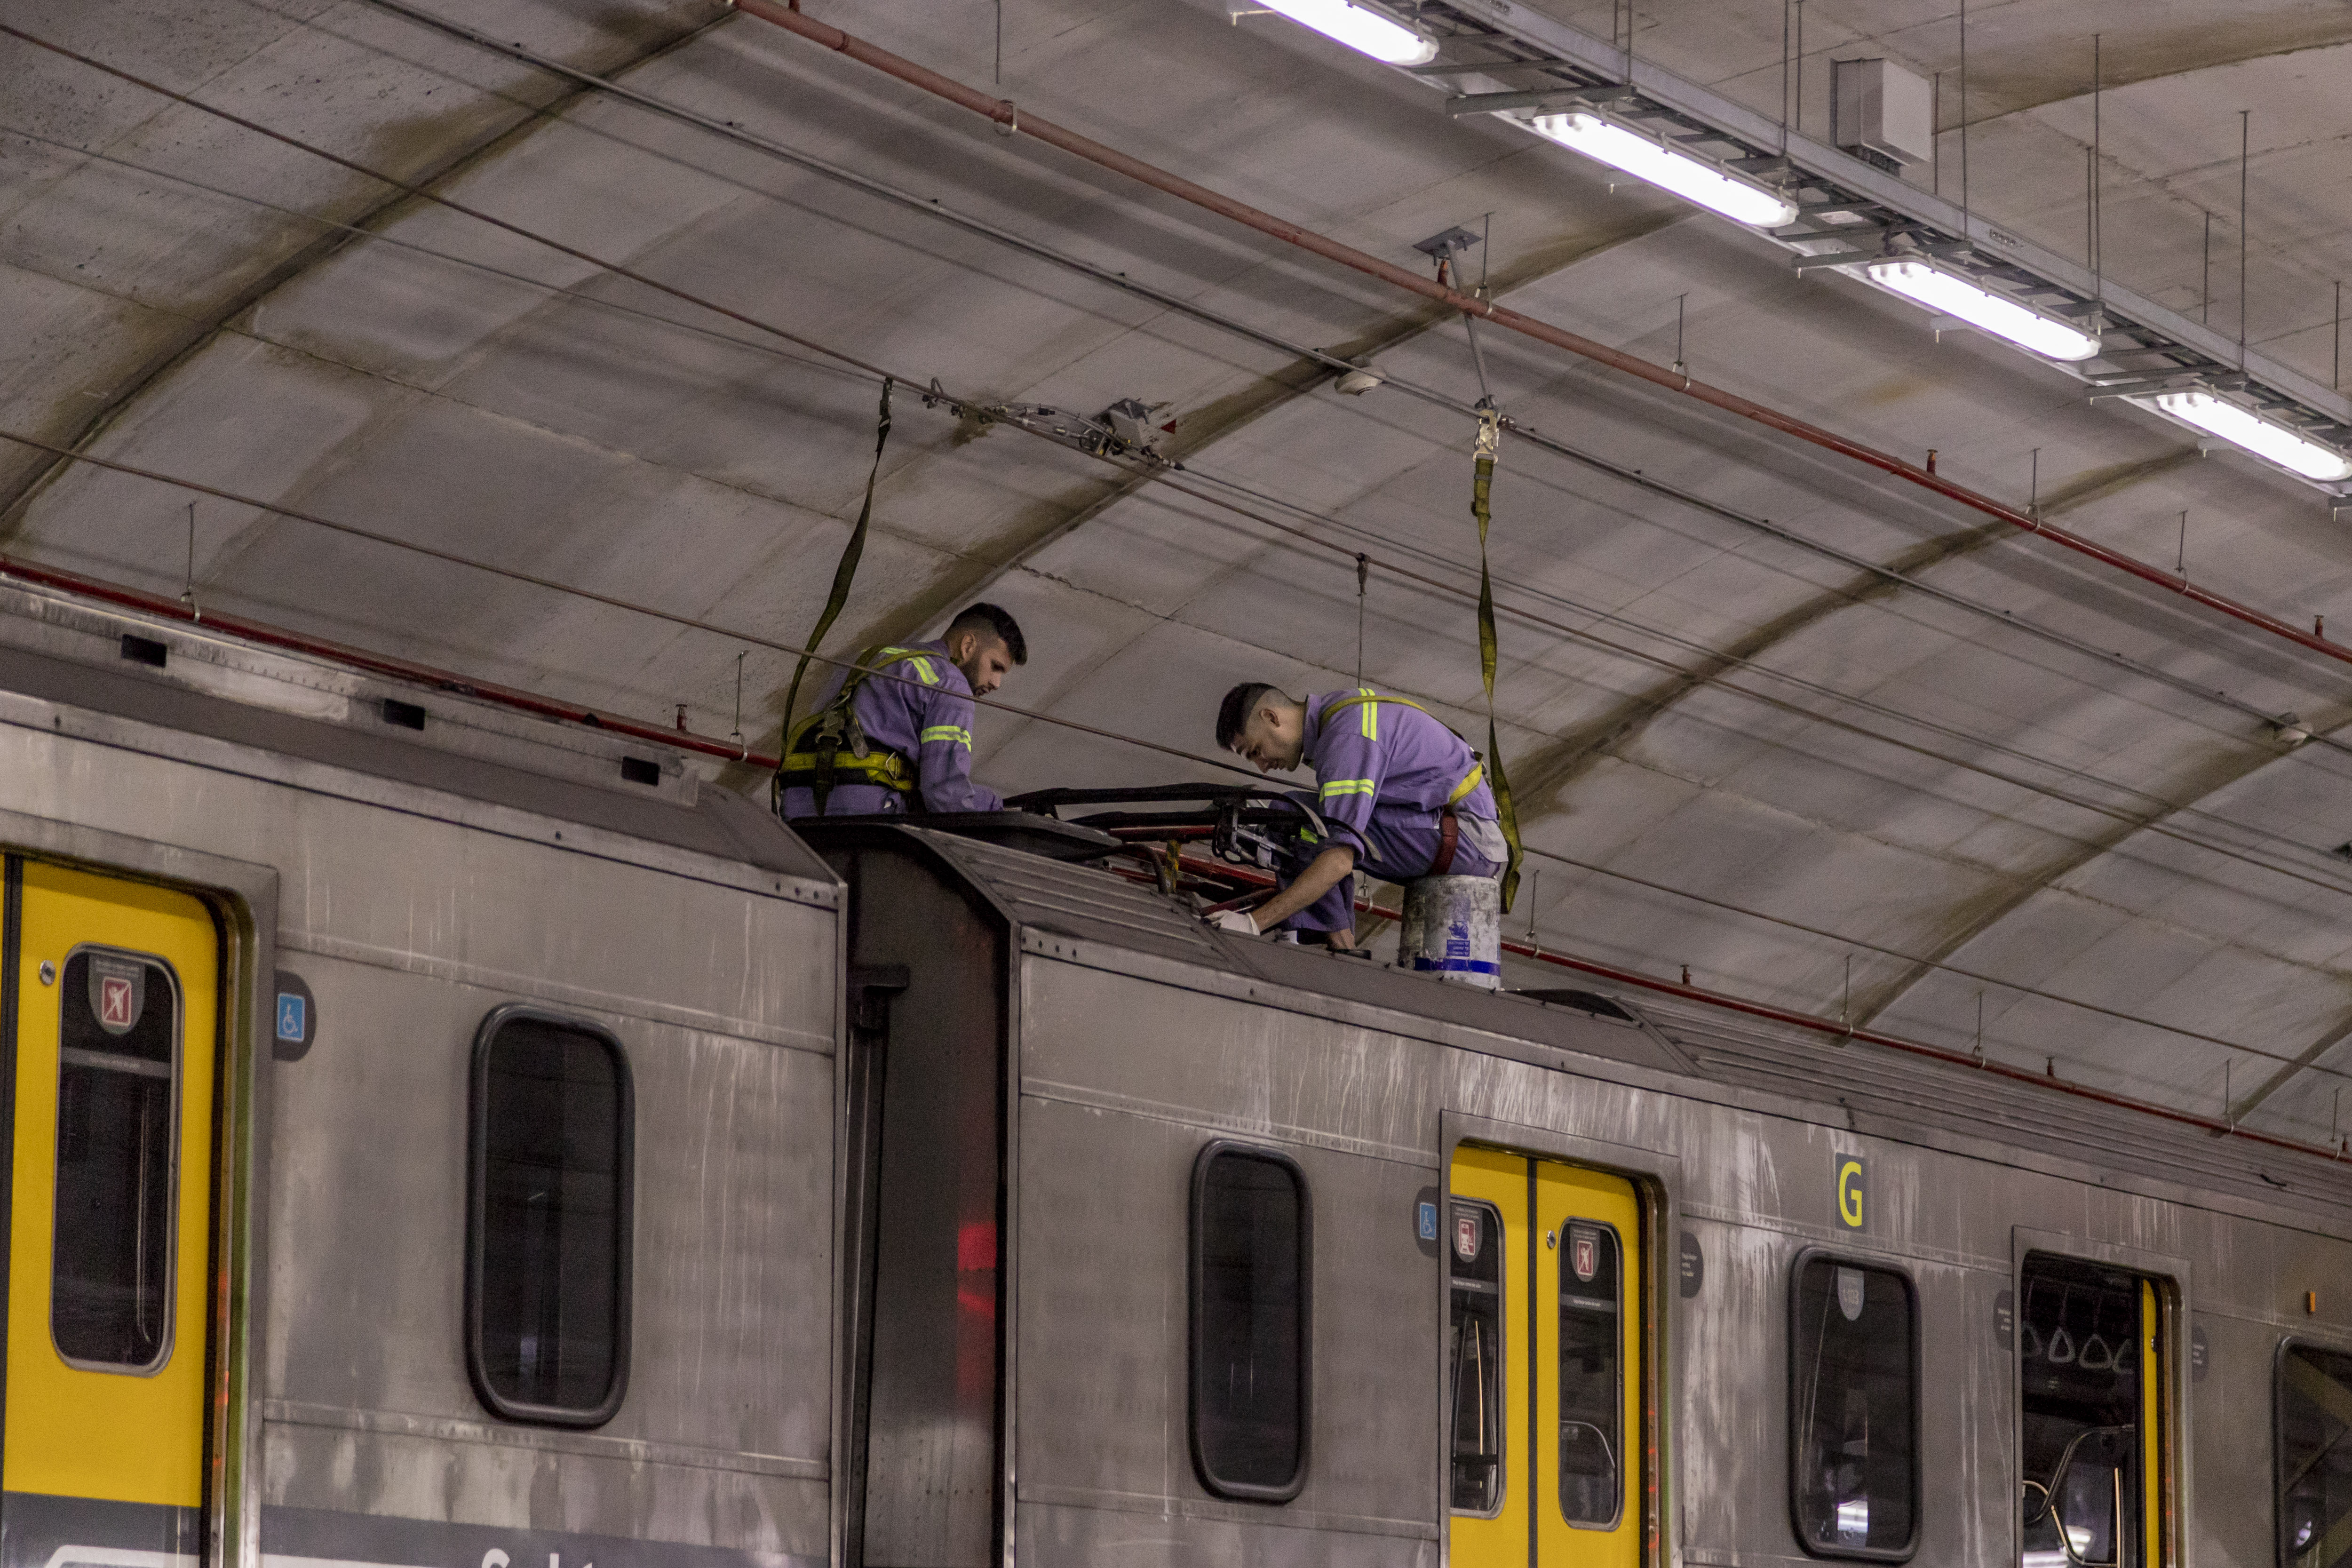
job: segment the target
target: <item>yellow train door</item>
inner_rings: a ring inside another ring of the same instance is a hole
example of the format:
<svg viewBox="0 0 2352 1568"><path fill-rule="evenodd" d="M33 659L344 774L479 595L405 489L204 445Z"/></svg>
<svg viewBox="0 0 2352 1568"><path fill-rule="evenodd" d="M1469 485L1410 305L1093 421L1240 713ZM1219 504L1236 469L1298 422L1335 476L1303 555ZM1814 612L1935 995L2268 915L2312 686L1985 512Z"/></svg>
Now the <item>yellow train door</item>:
<svg viewBox="0 0 2352 1568"><path fill-rule="evenodd" d="M1449 1351L1450 1561L1461 1568L1638 1568L1649 1470L1642 1400L1644 1340L1641 1211L1631 1182L1593 1171L1486 1149L1463 1147L1454 1159L1447 1245L1451 1293Z"/></svg>
<svg viewBox="0 0 2352 1568"><path fill-rule="evenodd" d="M0 1041L7 1057L6 1256L5 1384L0 1384L0 1525L9 1561L48 1561L61 1546L193 1556L199 1551L207 1401L214 1108L220 952L216 925L200 900L161 888L10 857L6 862L5 979L0 984Z"/></svg>

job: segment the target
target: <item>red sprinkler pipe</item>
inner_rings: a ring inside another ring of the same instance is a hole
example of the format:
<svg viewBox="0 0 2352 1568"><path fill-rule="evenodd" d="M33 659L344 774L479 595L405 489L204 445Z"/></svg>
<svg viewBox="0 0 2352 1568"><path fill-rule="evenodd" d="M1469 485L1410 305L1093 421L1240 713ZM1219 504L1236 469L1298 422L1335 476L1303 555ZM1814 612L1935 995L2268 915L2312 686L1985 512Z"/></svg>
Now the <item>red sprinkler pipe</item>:
<svg viewBox="0 0 2352 1568"><path fill-rule="evenodd" d="M267 624L199 609L186 603L0 554L0 578L56 589L162 618L217 630L243 640L323 658L373 674L444 689L545 718L774 771L780 761L735 744L592 709L558 702L512 689L488 684L437 668L289 631Z"/></svg>
<svg viewBox="0 0 2352 1568"><path fill-rule="evenodd" d="M2340 1163L2345 1155L2336 1149L2259 1132L2223 1120L2203 1117L2151 1102L2116 1094L1874 1030L1853 1028L1843 1023L1682 984L1505 939L1499 945L1509 953L1702 1005L1846 1040L1854 1040L2124 1110L2149 1115L2220 1136L2233 1137ZM1273 887L1276 879L1266 872L1249 868L1187 859L1182 864L1197 875L1255 887ZM1355 910L1401 923L1402 912L1359 899ZM1153 879L1147 875L1121 870L1119 874L1140 882Z"/></svg>
<svg viewBox="0 0 2352 1568"><path fill-rule="evenodd" d="M984 117L1013 133L1024 134L1239 224L1456 310L1673 391L1864 464L2333 659L2352 664L2352 647L2329 641L2285 620L2191 584L2185 575L2167 572L1939 477L1931 463L1925 468L1675 371L1446 286L1160 169L1017 108L772 0L729 0L735 9L781 27Z"/></svg>

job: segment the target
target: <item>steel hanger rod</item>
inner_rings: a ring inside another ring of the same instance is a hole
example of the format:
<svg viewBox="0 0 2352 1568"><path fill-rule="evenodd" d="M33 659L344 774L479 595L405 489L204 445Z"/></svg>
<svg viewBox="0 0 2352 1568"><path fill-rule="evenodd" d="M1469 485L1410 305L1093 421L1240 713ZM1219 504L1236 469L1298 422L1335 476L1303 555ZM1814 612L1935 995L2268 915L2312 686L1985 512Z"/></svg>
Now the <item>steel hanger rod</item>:
<svg viewBox="0 0 2352 1568"><path fill-rule="evenodd" d="M658 115L677 121L1030 256L1241 338L1309 361L1341 375L1360 366L1323 348L1301 344L1131 277L914 194L611 79L601 77L398 0L366 0L367 4ZM1504 429L1531 445L1621 481L1964 611L2263 723L2276 715L2184 678L1927 582L1768 519L1754 516L1549 436L1506 415ZM1470 404L1391 374L1384 384L1424 403L1474 417ZM2352 751L2334 736L2315 733L2313 741L2333 751ZM515 101L541 118L560 119L551 109Z"/></svg>
<svg viewBox="0 0 2352 1568"><path fill-rule="evenodd" d="M732 6L988 119L1014 136L1023 134L1287 244L1443 305L1773 429L1901 479L2337 662L2352 664L2352 646L2340 646L2259 609L2205 589L2079 534L2053 526L1894 456L1767 405L1514 310L1466 294L1216 192L1055 123L772 0L728 0Z"/></svg>

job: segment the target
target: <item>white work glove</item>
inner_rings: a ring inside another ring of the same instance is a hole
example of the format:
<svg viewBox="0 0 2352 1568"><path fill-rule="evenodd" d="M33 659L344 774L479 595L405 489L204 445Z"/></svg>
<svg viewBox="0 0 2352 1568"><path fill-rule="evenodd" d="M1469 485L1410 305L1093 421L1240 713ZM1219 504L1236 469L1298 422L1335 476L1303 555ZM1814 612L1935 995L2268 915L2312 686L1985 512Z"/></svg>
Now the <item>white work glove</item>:
<svg viewBox="0 0 2352 1568"><path fill-rule="evenodd" d="M1252 915L1247 910L1229 910L1204 917L1208 924L1219 931L1239 934L1253 935L1259 934L1258 928Z"/></svg>

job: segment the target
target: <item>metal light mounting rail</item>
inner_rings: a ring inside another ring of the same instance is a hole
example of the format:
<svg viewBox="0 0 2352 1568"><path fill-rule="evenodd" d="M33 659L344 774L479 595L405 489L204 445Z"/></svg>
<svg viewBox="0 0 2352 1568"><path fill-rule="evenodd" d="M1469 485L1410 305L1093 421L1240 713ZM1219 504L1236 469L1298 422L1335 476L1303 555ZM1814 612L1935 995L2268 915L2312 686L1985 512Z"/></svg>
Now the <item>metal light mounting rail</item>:
<svg viewBox="0 0 2352 1568"><path fill-rule="evenodd" d="M2069 322L1990 290L1969 279L1923 258L1899 257L1863 264L1857 270L1872 283L2042 355L2061 361L2078 362L2096 357L2103 348L2098 336Z"/></svg>
<svg viewBox="0 0 2352 1568"><path fill-rule="evenodd" d="M1263 6L1385 64L1407 68L1424 64L1435 58L1439 47L1433 40L1376 8L1345 0L1263 0Z"/></svg>
<svg viewBox="0 0 2352 1568"><path fill-rule="evenodd" d="M2147 407L2228 442L2305 479L2324 484L2352 479L2352 458L2339 449L2319 443L2209 391L2184 388L2126 400Z"/></svg>
<svg viewBox="0 0 2352 1568"><path fill-rule="evenodd" d="M1033 114L1018 115L1012 104L790 8L781 0L730 0L731 6L1005 126L1017 122L1017 132L1269 237L1446 307L1757 423L1896 478L2338 662L2352 664L2352 644L2334 642L2295 625L1937 476L1915 464L1798 417L1479 297L1461 292L1288 220L1285 220ZM1823 260L1822 265L1881 258L1884 248Z"/></svg>
<svg viewBox="0 0 2352 1568"><path fill-rule="evenodd" d="M1755 227L1778 227L1795 221L1801 209L1783 194L1667 144L1662 138L1620 123L1592 110L1538 114L1522 122L1538 135L1632 175L1727 217Z"/></svg>

